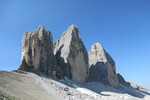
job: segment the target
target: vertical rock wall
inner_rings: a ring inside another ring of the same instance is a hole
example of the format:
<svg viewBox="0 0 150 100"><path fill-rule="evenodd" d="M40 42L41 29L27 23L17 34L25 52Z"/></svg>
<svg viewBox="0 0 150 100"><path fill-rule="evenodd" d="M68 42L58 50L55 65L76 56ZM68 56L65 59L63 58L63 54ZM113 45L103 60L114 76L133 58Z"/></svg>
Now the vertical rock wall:
<svg viewBox="0 0 150 100"><path fill-rule="evenodd" d="M58 75L61 74L61 70L57 64L55 57L53 53L53 49L52 34L51 35L50 31L46 31L43 26L39 26L38 30L37 30L30 32L25 32L22 41L22 59L21 64L19 69L22 70L28 71L41 72L48 75L56 77L56 76L60 77L62 75Z"/></svg>

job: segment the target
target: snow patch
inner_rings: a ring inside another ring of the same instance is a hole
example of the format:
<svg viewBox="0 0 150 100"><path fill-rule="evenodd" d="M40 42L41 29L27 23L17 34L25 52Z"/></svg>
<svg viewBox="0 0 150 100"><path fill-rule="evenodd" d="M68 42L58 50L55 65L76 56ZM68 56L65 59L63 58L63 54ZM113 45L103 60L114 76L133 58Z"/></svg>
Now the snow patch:
<svg viewBox="0 0 150 100"><path fill-rule="evenodd" d="M125 96L124 95L124 100L129 99L129 97Z"/></svg>
<svg viewBox="0 0 150 100"><path fill-rule="evenodd" d="M90 91L84 88L77 88L76 90L80 91L81 93L90 94L88 95L93 95L95 94Z"/></svg>
<svg viewBox="0 0 150 100"><path fill-rule="evenodd" d="M81 92L81 93L90 95L96 98L96 94L89 90L85 88L77 86L76 84L72 84L73 87L77 89L76 90ZM87 98L87 100L88 100L88 99Z"/></svg>

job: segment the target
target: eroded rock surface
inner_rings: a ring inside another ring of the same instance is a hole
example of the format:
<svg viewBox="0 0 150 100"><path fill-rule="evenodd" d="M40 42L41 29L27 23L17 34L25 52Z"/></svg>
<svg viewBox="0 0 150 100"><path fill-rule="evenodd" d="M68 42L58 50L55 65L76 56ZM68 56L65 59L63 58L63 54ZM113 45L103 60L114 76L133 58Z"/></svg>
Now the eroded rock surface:
<svg viewBox="0 0 150 100"><path fill-rule="evenodd" d="M78 34L78 30L76 26L72 25L68 28L68 30L63 33L61 37L57 40L55 44L54 53L56 56L58 65L60 65L63 70L64 74L69 78L77 82L81 83L85 81L87 81L86 80L88 76L88 66L89 68L88 59L88 55L84 45L80 38Z"/></svg>
<svg viewBox="0 0 150 100"><path fill-rule="evenodd" d="M100 43L96 43L92 45L91 49L88 54L89 56L90 73L90 80L93 81L99 81L105 84L108 84L113 87L117 87L118 85L118 80L116 74L116 70L115 63L113 59L111 57L103 48Z"/></svg>
<svg viewBox="0 0 150 100"><path fill-rule="evenodd" d="M21 64L19 69L22 70L28 71L41 72L50 76L56 77L60 78L62 76L61 74L61 70L57 64L55 57L53 53L53 49L52 34L51 35L50 31L46 31L43 26L39 26L38 30L37 30L30 32L25 32L23 36L22 43L22 59Z"/></svg>

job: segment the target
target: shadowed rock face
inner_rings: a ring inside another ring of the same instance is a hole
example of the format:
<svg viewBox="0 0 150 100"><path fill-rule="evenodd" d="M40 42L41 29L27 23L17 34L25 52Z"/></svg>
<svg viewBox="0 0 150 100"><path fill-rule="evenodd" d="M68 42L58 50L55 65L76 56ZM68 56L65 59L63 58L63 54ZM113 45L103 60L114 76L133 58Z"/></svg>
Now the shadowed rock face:
<svg viewBox="0 0 150 100"><path fill-rule="evenodd" d="M53 53L53 49L52 34L51 35L50 31L46 31L43 26L39 26L38 30L37 30L30 32L25 32L22 41L22 59L21 64L19 69L22 70L28 71L41 72L48 75L55 77L61 77L61 70L57 64L55 57Z"/></svg>
<svg viewBox="0 0 150 100"><path fill-rule="evenodd" d="M123 77L123 76L118 73L117 72L117 76L119 83L125 86L127 86L127 84Z"/></svg>
<svg viewBox="0 0 150 100"><path fill-rule="evenodd" d="M58 66L59 64L62 68L65 75L66 76L71 79L77 82L81 83L85 81L87 81L86 80L88 76L88 66L89 68L88 60L88 56L87 52L83 43L79 37L78 34L78 30L76 26L72 25L68 28L68 30L64 32L60 38L56 41L54 51L55 57L56 55Z"/></svg>
<svg viewBox="0 0 150 100"><path fill-rule="evenodd" d="M105 84L108 84L113 87L117 87L118 85L118 80L116 74L116 70L115 63L113 59L111 57L103 48L99 43L95 43L97 44L93 44L91 48L91 49L88 54L89 56L90 73L90 80L93 81L99 81Z"/></svg>

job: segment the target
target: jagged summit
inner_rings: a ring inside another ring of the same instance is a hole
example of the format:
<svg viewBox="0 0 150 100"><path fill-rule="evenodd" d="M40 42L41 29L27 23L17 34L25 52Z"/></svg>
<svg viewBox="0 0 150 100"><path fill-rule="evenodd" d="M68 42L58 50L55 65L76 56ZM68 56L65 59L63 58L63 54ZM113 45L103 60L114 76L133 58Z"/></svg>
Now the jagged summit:
<svg viewBox="0 0 150 100"><path fill-rule="evenodd" d="M96 44L92 44L91 49L91 50L95 51L99 51L105 53L105 51L102 45L98 42L94 43Z"/></svg>
<svg viewBox="0 0 150 100"><path fill-rule="evenodd" d="M78 36L78 32L79 32L77 27L74 25L70 25L72 26L69 26L67 30L62 34L66 35L70 35L80 37Z"/></svg>
<svg viewBox="0 0 150 100"><path fill-rule="evenodd" d="M38 30L43 30L44 32L45 29L43 25L40 25L38 28Z"/></svg>
<svg viewBox="0 0 150 100"><path fill-rule="evenodd" d="M94 56L95 61L103 62L106 63L107 62L106 53L102 45L98 42L96 43L91 46L91 51L90 49L89 54L92 53L96 52L95 53L95 58ZM92 59L93 59L93 58L92 57Z"/></svg>
<svg viewBox="0 0 150 100"><path fill-rule="evenodd" d="M78 30L77 26L73 24L71 25L70 25L68 29L73 30L75 29Z"/></svg>
<svg viewBox="0 0 150 100"><path fill-rule="evenodd" d="M91 50L98 50L103 49L102 45L98 42L97 42L91 46Z"/></svg>

